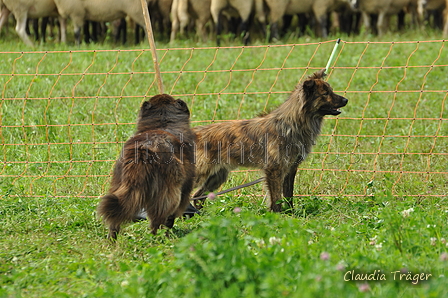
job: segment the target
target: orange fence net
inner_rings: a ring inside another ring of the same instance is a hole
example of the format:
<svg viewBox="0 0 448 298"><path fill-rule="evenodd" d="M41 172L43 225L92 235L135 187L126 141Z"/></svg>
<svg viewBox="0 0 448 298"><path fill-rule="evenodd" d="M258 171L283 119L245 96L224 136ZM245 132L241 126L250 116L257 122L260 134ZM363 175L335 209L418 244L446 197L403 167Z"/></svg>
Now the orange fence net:
<svg viewBox="0 0 448 298"><path fill-rule="evenodd" d="M106 192L110 175L122 145L133 132L140 103L157 92L150 50L134 49L128 50L0 52L0 88L1 196L32 197L79 197L96 198ZM446 197L448 192L447 86L448 56L444 41L380 42L342 42L329 71L328 81L336 92L349 98L349 103L338 117L327 116L322 134L309 157L300 167L296 180L295 194L299 196L338 197L361 197L387 193L395 196ZM185 100L192 111L192 126L252 117L272 109L284 101L300 80L325 66L335 41L314 43L262 46L207 48L169 48L157 50L166 92ZM256 170L239 169L231 182L236 184L262 175ZM256 187L248 191L261 196L261 189Z"/></svg>

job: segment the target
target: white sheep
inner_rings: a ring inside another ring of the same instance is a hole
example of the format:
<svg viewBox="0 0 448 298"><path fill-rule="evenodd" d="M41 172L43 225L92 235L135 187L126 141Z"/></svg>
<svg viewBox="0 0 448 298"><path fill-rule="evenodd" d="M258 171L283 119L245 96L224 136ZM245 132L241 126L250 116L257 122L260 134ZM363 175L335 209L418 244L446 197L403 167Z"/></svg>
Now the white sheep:
<svg viewBox="0 0 448 298"><path fill-rule="evenodd" d="M447 5L446 0L418 0L418 14L419 12L421 18L424 18L425 11L438 10L443 10L445 7L446 5L448 8L448 3Z"/></svg>
<svg viewBox="0 0 448 298"><path fill-rule="evenodd" d="M157 9L159 12L159 23L161 28L163 28L163 34L170 34L171 28L171 9L173 1L174 0L157 0ZM150 8L150 12L152 12L151 10Z"/></svg>
<svg viewBox="0 0 448 298"><path fill-rule="evenodd" d="M381 35L385 32L387 23L387 16L397 14L401 11L405 9L410 5L415 5L415 1L409 0L351 0L355 7L359 8L362 14L365 26L368 31L371 27L370 20L370 15L378 15L377 24L378 35L382 36Z"/></svg>
<svg viewBox="0 0 448 298"><path fill-rule="evenodd" d="M245 1L237 0L211 0L211 5L210 9L213 20L215 24L217 39L217 45L220 46L220 38L222 27L221 20L222 22L222 15L223 11L227 9L231 9L235 10L241 19L241 28L243 37L243 41L246 46L249 40L248 21L254 5L254 0L243 0Z"/></svg>
<svg viewBox="0 0 448 298"><path fill-rule="evenodd" d="M361 11L364 22L364 25L367 30L371 29L370 15L378 15L377 24L378 35L382 35L385 30L385 26L386 22L385 19L392 1L393 0L351 0L355 7Z"/></svg>
<svg viewBox="0 0 448 298"><path fill-rule="evenodd" d="M60 24L61 41L66 42L66 23L64 18L59 16L54 0L2 0L4 7L2 9L2 13L0 19L0 30L6 21L10 12L13 14L16 19L16 31L26 45L32 46L34 45L26 33L27 18L40 18L50 16L59 18Z"/></svg>
<svg viewBox="0 0 448 298"><path fill-rule="evenodd" d="M419 14L418 11L418 4L419 0L410 0L410 2L407 7L406 9L410 14L411 12L412 20L412 24L419 27L422 23L422 19Z"/></svg>
<svg viewBox="0 0 448 298"><path fill-rule="evenodd" d="M443 23L444 9L448 6L445 0L418 0L418 11L420 18L425 20L429 23L431 15L433 19L432 23L434 27L442 27Z"/></svg>
<svg viewBox="0 0 448 298"><path fill-rule="evenodd" d="M265 2L269 8L270 12L269 17L270 15L271 34L272 38L278 39L278 22L282 19L284 15L293 15L305 13L310 13L314 15L319 29L319 35L325 38L328 34L327 29L327 23L328 21L327 14L332 11L338 6L349 1L347 0L265 0Z"/></svg>
<svg viewBox="0 0 448 298"><path fill-rule="evenodd" d="M392 0L388 9L388 11L387 13L391 15L397 14L405 8L411 3L411 0Z"/></svg>
<svg viewBox="0 0 448 298"><path fill-rule="evenodd" d="M145 21L143 15L141 0L59 0L54 0L60 15L71 19L74 25L74 30L76 42L78 45L80 42L80 32L85 20L103 22L112 21L123 18L127 15L137 23L145 28ZM150 0L146 0L147 4Z"/></svg>
<svg viewBox="0 0 448 298"><path fill-rule="evenodd" d="M398 15L398 28L399 30L403 28L404 24L405 10L410 10L412 4L412 0L392 0L388 9L387 13L388 17L388 21L389 21L389 17L393 15Z"/></svg>
<svg viewBox="0 0 448 298"><path fill-rule="evenodd" d="M179 31L180 35L184 35L185 28L186 28L191 18L195 19L195 22L197 35L201 37L204 42L207 38L205 27L207 23L211 18L211 14L210 10L211 6L211 0L174 0L171 9L171 14L172 24L171 35L170 39L172 43L175 40L177 32Z"/></svg>

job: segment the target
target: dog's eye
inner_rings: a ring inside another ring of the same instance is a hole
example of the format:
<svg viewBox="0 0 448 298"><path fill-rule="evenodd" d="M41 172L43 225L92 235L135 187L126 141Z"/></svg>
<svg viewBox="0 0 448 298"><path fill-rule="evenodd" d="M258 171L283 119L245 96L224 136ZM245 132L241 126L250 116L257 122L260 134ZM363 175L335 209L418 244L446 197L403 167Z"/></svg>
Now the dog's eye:
<svg viewBox="0 0 448 298"><path fill-rule="evenodd" d="M330 93L326 92L321 95L323 96L328 96L329 94Z"/></svg>

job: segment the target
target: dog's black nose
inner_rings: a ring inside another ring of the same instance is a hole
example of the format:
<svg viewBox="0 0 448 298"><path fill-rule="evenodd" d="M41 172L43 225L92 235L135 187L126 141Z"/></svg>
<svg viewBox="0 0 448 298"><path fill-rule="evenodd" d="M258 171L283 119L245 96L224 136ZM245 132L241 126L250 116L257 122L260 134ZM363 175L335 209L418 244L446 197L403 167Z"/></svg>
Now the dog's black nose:
<svg viewBox="0 0 448 298"><path fill-rule="evenodd" d="M348 102L348 99L344 97L343 96L342 103L344 107Z"/></svg>

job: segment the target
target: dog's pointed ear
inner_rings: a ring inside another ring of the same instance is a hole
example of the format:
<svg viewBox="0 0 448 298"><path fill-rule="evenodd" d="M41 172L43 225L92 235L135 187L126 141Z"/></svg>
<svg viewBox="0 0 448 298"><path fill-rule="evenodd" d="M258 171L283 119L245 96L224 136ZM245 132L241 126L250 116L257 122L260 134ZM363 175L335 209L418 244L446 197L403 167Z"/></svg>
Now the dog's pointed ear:
<svg viewBox="0 0 448 298"><path fill-rule="evenodd" d="M314 79L313 78L309 78L303 82L303 89L306 95L311 95L314 91L315 86L316 84Z"/></svg>
<svg viewBox="0 0 448 298"><path fill-rule="evenodd" d="M149 110L151 107L152 106L150 102L149 101L145 101L142 106L142 109L147 110Z"/></svg>
<svg viewBox="0 0 448 298"><path fill-rule="evenodd" d="M317 79L323 79L327 74L325 73L325 69L322 69L318 71L313 74L313 77Z"/></svg>
<svg viewBox="0 0 448 298"><path fill-rule="evenodd" d="M186 103L182 100L181 99L177 99L176 102L177 106L182 109L186 109L187 107Z"/></svg>
<svg viewBox="0 0 448 298"><path fill-rule="evenodd" d="M177 99L176 102L177 107L182 111L188 114L189 116L190 114L190 112L187 105L183 100L179 99Z"/></svg>

